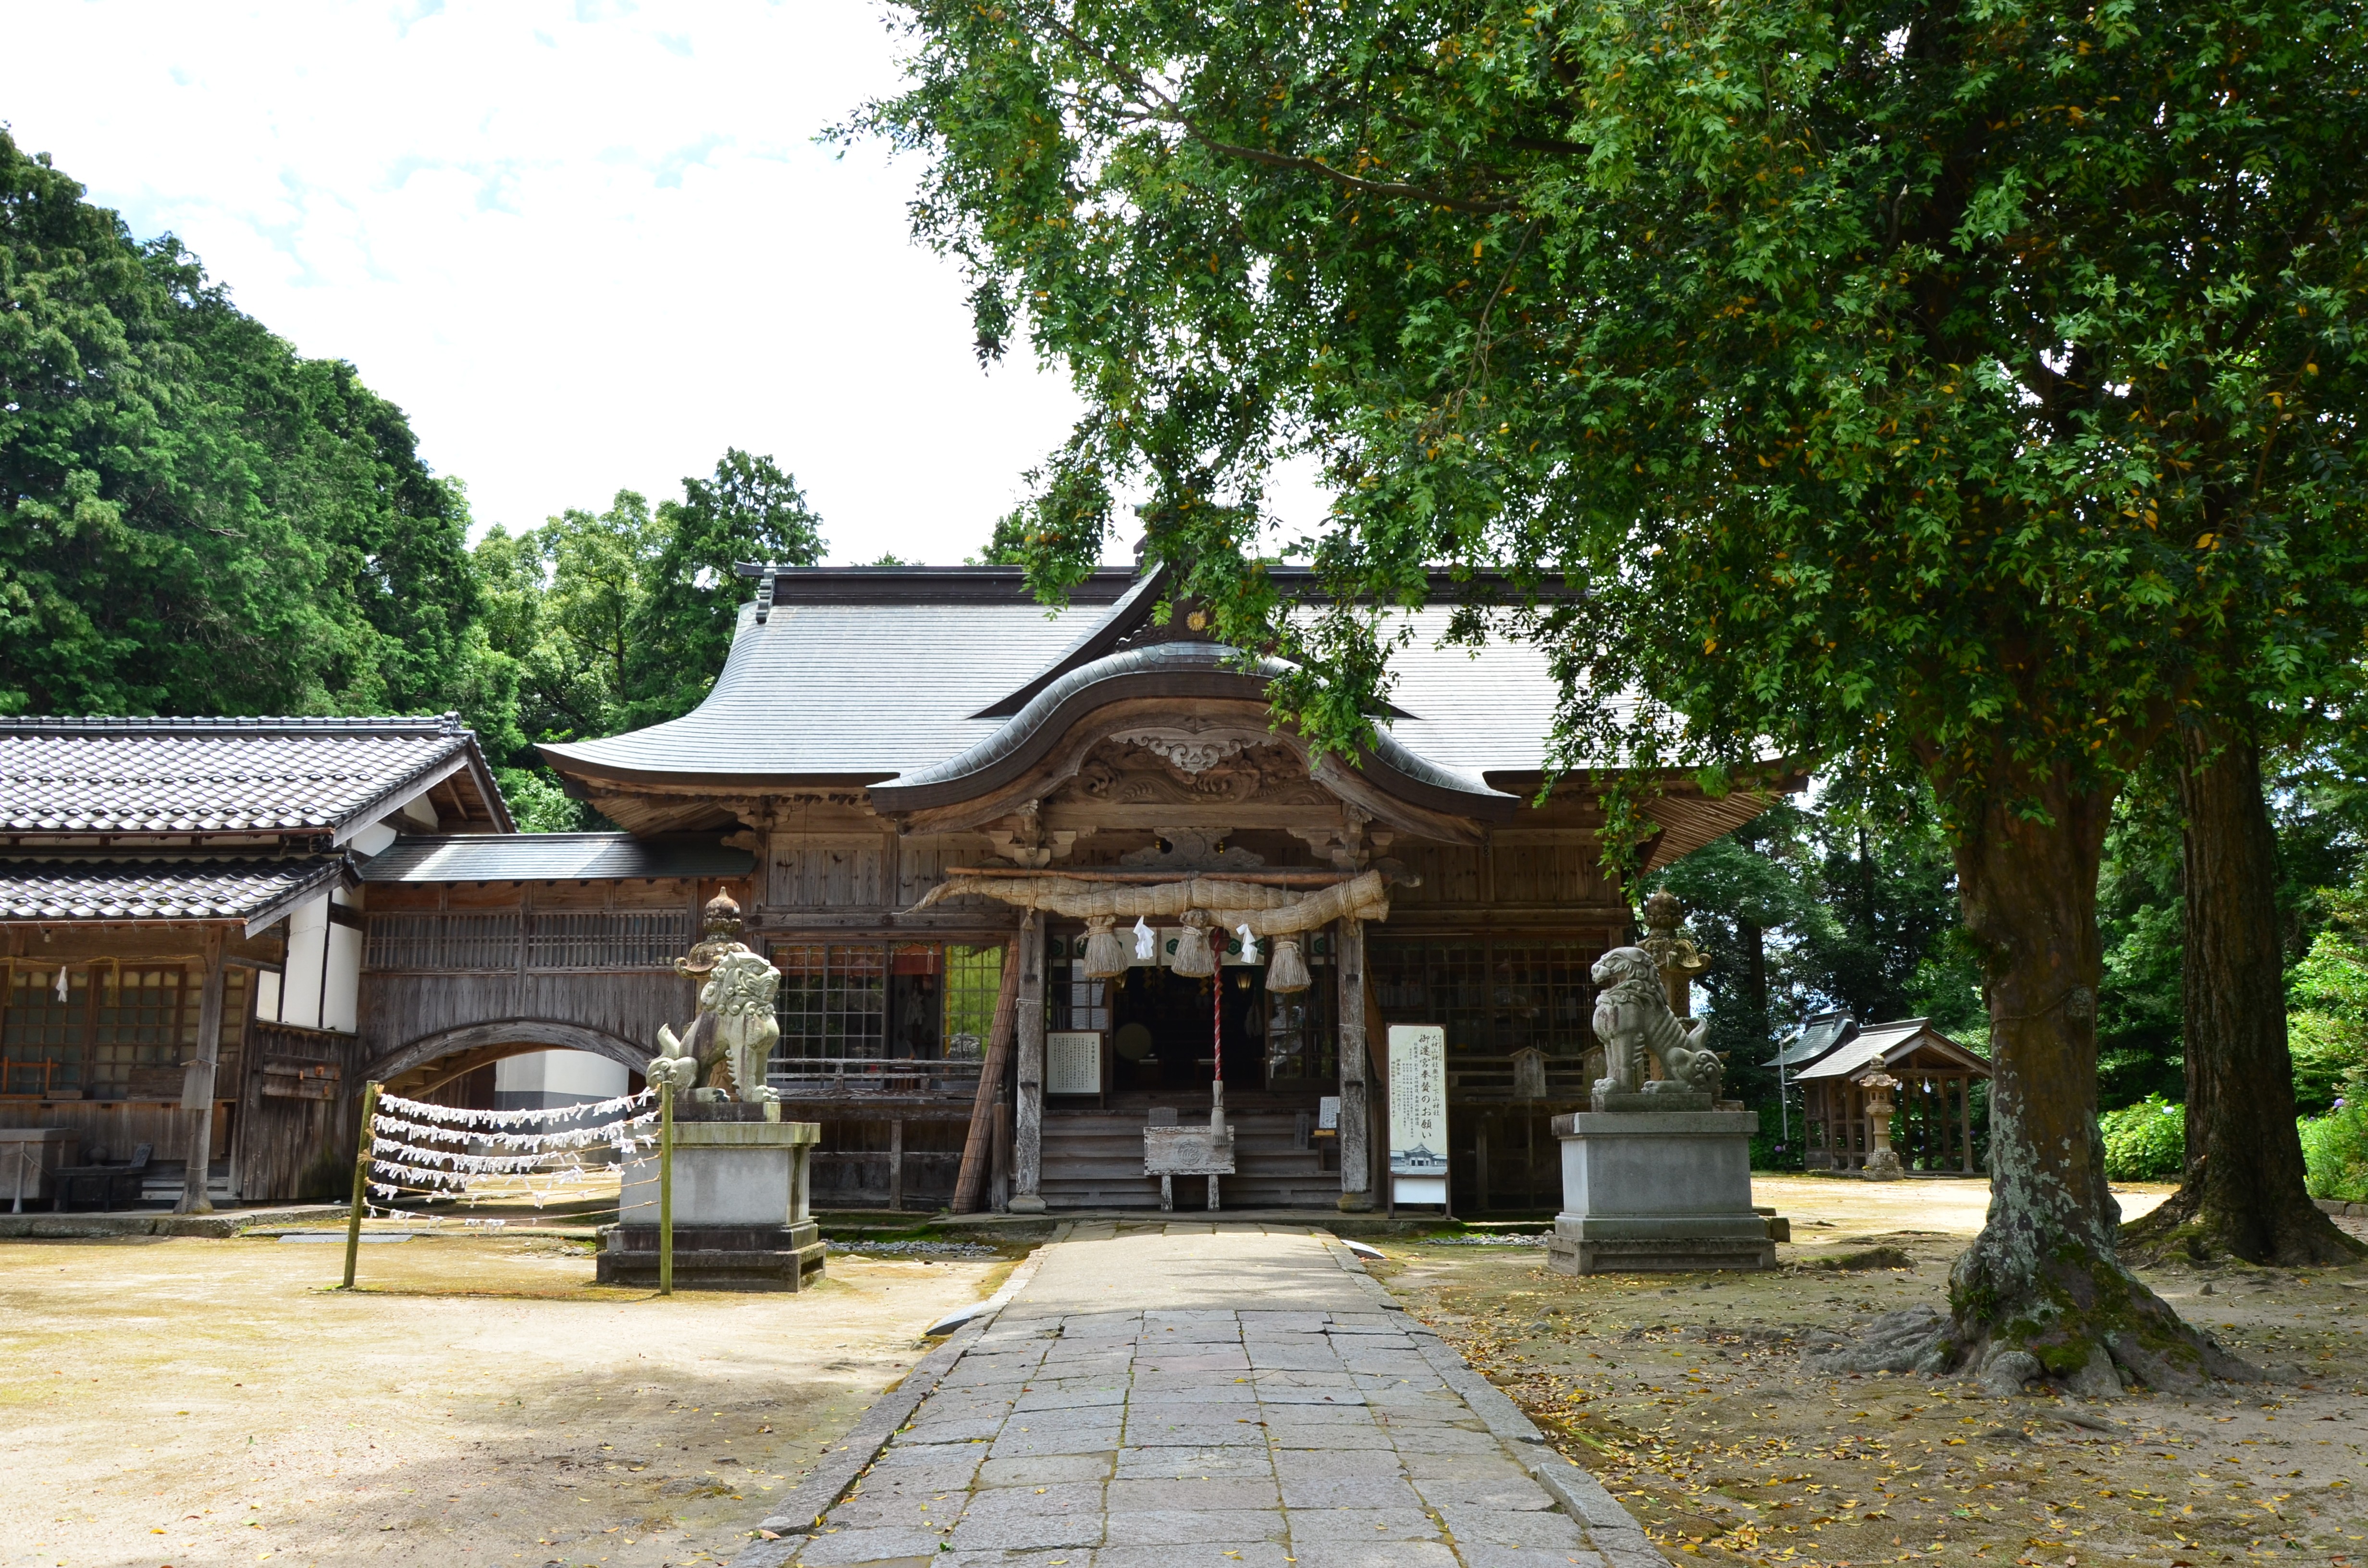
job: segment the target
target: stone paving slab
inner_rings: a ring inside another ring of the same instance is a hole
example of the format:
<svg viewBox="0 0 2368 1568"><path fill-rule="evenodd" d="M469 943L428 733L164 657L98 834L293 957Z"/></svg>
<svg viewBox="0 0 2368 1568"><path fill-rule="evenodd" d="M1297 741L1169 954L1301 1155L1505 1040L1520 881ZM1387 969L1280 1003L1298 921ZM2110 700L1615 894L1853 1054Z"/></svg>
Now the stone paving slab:
<svg viewBox="0 0 2368 1568"><path fill-rule="evenodd" d="M1395 1305L1334 1238L1296 1226L1266 1230L1190 1222L1077 1225L1037 1255L1025 1286L973 1329L853 1489L816 1521L767 1520L779 1535L743 1551L734 1568L1666 1568L1667 1561L1594 1479L1552 1452L1514 1404Z"/></svg>

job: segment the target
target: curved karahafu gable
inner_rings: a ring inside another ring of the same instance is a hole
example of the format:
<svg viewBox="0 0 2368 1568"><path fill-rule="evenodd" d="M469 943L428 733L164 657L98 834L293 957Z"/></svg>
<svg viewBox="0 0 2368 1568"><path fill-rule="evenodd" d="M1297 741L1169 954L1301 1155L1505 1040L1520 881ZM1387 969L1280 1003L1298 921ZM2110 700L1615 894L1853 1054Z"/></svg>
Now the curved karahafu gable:
<svg viewBox="0 0 2368 1568"><path fill-rule="evenodd" d="M1270 659L1247 660L1238 651L1211 642L1158 642L1107 655L1074 669L1045 686L998 730L946 762L871 789L873 808L891 814L946 811L972 801L1001 811L1012 790L1040 791L1077 771L1087 742L1159 729L1144 716L1153 705L1168 707L1198 722L1190 733L1235 744L1281 742L1305 755L1294 739L1271 733L1265 718L1266 685L1287 667ZM1375 814L1388 820L1406 815L1387 806L1401 801L1424 816L1408 827L1441 827L1431 816L1508 822L1519 802L1475 778L1425 761L1383 733L1353 771L1328 756L1311 769L1315 778L1346 797L1388 797Z"/></svg>

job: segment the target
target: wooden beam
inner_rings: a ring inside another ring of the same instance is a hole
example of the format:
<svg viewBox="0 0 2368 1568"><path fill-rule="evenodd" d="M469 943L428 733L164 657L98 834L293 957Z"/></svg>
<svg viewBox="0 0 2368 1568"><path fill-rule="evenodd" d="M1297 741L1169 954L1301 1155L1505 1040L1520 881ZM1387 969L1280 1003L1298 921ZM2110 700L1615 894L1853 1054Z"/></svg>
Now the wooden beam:
<svg viewBox="0 0 2368 1568"><path fill-rule="evenodd" d="M1197 878L1288 887L1326 887L1352 881L1362 872L1314 869L1241 869L1222 868L1209 869L1124 869L1106 868L1073 868L1054 866L1040 869L1011 867L948 868L944 876L999 879L1061 878L1087 881L1137 885L1157 885Z"/></svg>

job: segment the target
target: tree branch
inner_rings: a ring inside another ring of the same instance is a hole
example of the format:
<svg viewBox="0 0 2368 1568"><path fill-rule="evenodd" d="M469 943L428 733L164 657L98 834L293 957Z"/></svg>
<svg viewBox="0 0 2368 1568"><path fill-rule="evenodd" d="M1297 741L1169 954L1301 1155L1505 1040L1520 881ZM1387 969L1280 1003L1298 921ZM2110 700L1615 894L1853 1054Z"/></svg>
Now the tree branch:
<svg viewBox="0 0 2368 1568"><path fill-rule="evenodd" d="M1171 123L1194 141L1214 152L1267 166L1313 173L1362 194L1410 199L1460 211L1481 214L1503 213L1519 210L1513 201L1475 201L1402 182L1369 180L1335 168L1320 160L1219 141L1201 130L1183 111L1177 100L1132 70L1119 65L1055 14L1039 13L1043 25L1064 39L1073 50L1093 62L1120 86L1158 106L1154 118Z"/></svg>
<svg viewBox="0 0 2368 1568"><path fill-rule="evenodd" d="M1454 197L1402 182L1367 180L1335 168L1316 159L1283 153L1222 142L1205 134L1178 114L1165 116L1196 142L1212 151L1264 165L1317 174L1340 185L1364 194L1406 198L1463 212L1495 214L1518 210L1518 204L1507 200L1481 201Z"/></svg>

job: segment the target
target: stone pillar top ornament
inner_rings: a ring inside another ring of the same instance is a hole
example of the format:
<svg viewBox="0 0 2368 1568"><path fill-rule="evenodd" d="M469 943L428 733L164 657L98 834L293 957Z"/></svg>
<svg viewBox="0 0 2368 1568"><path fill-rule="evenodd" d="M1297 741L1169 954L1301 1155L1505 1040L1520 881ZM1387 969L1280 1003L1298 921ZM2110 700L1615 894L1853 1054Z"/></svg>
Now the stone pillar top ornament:
<svg viewBox="0 0 2368 1568"><path fill-rule="evenodd" d="M1692 979L1709 967L1711 960L1690 941L1676 935L1685 914L1681 902L1665 887L1646 898L1642 912L1647 936L1637 945L1653 956L1665 985L1671 1011L1679 1018L1691 1018L1691 995Z"/></svg>

